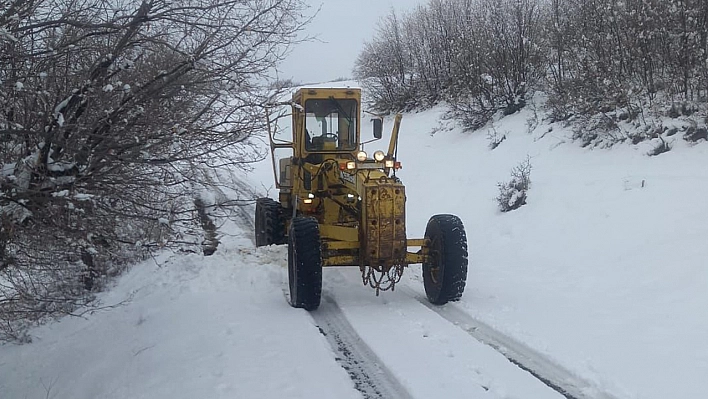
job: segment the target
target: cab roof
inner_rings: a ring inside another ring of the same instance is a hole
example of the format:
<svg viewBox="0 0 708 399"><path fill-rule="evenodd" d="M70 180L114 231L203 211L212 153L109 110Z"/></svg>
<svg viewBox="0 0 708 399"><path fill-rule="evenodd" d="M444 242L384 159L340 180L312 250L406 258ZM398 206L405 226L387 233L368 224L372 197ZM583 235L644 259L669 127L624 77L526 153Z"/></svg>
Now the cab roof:
<svg viewBox="0 0 708 399"><path fill-rule="evenodd" d="M336 99L354 99L360 102L361 98L361 88L328 88L314 87L310 88L306 87L297 90L293 95L292 102L302 103L308 99L313 98L328 98L333 97Z"/></svg>

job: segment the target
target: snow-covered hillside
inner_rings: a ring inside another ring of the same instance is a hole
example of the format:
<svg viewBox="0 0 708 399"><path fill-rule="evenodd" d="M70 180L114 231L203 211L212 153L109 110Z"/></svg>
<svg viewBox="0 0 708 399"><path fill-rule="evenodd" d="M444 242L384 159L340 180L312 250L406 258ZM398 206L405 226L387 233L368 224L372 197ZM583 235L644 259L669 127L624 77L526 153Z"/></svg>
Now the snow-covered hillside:
<svg viewBox="0 0 708 399"><path fill-rule="evenodd" d="M563 398L498 353L513 351L512 344L543 358L545 367L555 366L583 383L575 397L632 399L701 398L708 392L708 315L708 245L708 217L704 201L708 194L708 143L689 147L677 139L672 151L656 157L646 156L653 144L621 144L610 150L584 149L569 141L570 131L535 120L529 108L495 123L494 130L508 137L496 150L489 150L486 131L466 135L452 121L442 121L443 108L404 115L398 155L404 166L399 175L406 185L408 236L422 237L428 218L435 213L455 213L465 222L470 248L470 267L464 299L435 312L425 305L419 266L409 268L399 289L376 296L361 284L357 268L325 269L323 306L311 314L287 305L286 247L254 248L252 234L229 222L222 227L222 243L213 257L167 253L135 267L100 299L105 306L118 305L80 318L68 318L31 330L32 344L0 346L0 398L152 398L355 398L359 397L452 398ZM332 331L343 328L369 352L367 371L377 370L395 380L387 393L366 391L337 350ZM527 206L504 214L496 210L497 182L508 181L510 170L528 156L533 167ZM252 174L253 187L272 187L270 163L266 159ZM480 323L508 344L484 344L473 338L479 329L465 323ZM388 146L384 141L366 145L369 151ZM323 321L340 320L327 327ZM339 319L326 318L334 312Z"/></svg>

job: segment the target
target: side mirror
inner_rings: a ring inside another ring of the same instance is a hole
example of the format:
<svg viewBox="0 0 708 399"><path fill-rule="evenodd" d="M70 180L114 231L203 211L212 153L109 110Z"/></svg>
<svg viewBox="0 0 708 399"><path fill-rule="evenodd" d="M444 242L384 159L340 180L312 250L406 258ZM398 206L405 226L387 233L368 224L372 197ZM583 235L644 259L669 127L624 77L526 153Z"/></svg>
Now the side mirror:
<svg viewBox="0 0 708 399"><path fill-rule="evenodd" d="M383 119L381 118L376 118L372 120L373 122L373 134L376 139L381 139L382 137L383 123Z"/></svg>

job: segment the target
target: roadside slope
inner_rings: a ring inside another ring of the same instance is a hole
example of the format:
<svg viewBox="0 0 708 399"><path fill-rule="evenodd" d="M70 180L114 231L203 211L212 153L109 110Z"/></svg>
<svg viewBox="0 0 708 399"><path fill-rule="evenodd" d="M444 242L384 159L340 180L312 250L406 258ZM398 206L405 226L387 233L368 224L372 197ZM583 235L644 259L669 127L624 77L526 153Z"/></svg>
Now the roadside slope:
<svg viewBox="0 0 708 399"><path fill-rule="evenodd" d="M689 147L678 135L672 139L673 151L652 158L646 155L655 143L619 144L611 149L581 148L569 139L573 133L559 124L549 125L535 118L530 108L495 123L494 130L508 137L495 151L488 148L487 130L466 134L453 124L431 136L440 125L441 108L403 117L399 156L405 168L399 173L408 190L408 235L422 235L429 215L435 213L456 213L466 222L471 258L467 292L459 305L476 318L539 351L610 393L631 398L703 397L708 390L708 347L704 342L708 332L707 262L708 212L704 204L708 193L708 142ZM500 213L496 206L497 182L509 181L511 169L529 156L532 167L528 204L510 213Z"/></svg>

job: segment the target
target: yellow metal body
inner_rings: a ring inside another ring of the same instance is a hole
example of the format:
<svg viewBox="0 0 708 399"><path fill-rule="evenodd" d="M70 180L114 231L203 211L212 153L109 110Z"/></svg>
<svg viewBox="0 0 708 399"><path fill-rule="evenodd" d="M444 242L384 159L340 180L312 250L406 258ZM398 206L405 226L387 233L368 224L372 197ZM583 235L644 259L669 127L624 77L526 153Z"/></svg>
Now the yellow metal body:
<svg viewBox="0 0 708 399"><path fill-rule="evenodd" d="M361 93L359 89L307 88L296 91L291 100L293 142L276 141L272 133L270 138L276 185L279 189L279 199L286 216L286 232L293 216L312 216L318 220L322 247L323 266L369 266L384 270L397 266L423 262L426 253L424 239L407 239L405 206L406 198L405 187L395 175L394 169L385 167L396 162L395 153L401 116L396 116L389 146L384 160L357 160L357 155L361 149ZM275 161L276 149L292 149L292 156Z"/></svg>

